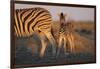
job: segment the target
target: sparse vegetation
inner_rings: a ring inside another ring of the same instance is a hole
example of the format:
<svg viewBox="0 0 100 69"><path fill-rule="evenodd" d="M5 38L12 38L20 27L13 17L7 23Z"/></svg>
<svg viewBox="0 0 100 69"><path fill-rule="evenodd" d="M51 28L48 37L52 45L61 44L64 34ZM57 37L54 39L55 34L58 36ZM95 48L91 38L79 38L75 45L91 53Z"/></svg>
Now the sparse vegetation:
<svg viewBox="0 0 100 69"><path fill-rule="evenodd" d="M32 36L30 39L16 39L15 44L17 45L16 50L16 58L15 56L16 61L16 65L21 65L34 64L32 65L37 64L48 64L53 63L57 64L58 63L65 62L66 64L73 63L80 63L91 62L95 62L95 23L91 22L71 22L74 26L73 31L75 47L74 53L70 53L69 55L65 55L62 47L62 50L61 48L60 54L57 58L53 57L51 52L52 50L52 48L49 42L47 41L49 46L47 46L45 54L43 58L40 58L39 55L41 47L41 43L37 35ZM55 36L56 41L58 41L59 31L59 23L58 21L54 21L52 27L53 27L52 31L54 38ZM37 49L38 50L34 50L33 48ZM92 35L90 33L91 31ZM34 52L37 51L36 53ZM36 46L37 45L39 46ZM36 47L33 47L34 46ZM36 48L37 47L39 48ZM31 48L33 49L30 49Z"/></svg>
<svg viewBox="0 0 100 69"><path fill-rule="evenodd" d="M74 37L75 39L75 43L74 41L75 45L75 52L73 53L87 52L88 53L95 54L95 23L94 23L90 21L83 21L85 22L79 21L75 22L75 21L70 22L74 25L73 32ZM59 22L55 21L53 22L54 24L53 25L53 29L54 35L56 40L58 41L59 29Z"/></svg>

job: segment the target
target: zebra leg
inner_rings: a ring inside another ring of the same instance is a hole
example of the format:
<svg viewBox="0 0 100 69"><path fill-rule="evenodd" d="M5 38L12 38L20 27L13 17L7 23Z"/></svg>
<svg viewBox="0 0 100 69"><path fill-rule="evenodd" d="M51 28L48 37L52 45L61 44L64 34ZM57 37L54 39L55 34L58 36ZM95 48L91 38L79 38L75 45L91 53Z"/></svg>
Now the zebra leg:
<svg viewBox="0 0 100 69"><path fill-rule="evenodd" d="M73 43L71 35L70 37L69 35L68 39L70 47L71 52L73 52Z"/></svg>
<svg viewBox="0 0 100 69"><path fill-rule="evenodd" d="M45 34L48 39L50 42L52 46L52 52L54 57L56 54L56 49L57 45L56 47L56 42L54 38L51 33L52 32L46 32Z"/></svg>
<svg viewBox="0 0 100 69"><path fill-rule="evenodd" d="M40 57L43 57L46 49L46 45L47 45L44 40L41 39L42 47L40 53Z"/></svg>
<svg viewBox="0 0 100 69"><path fill-rule="evenodd" d="M64 38L64 52L66 56L68 54L67 50L67 46L66 48L67 44L66 35Z"/></svg>
<svg viewBox="0 0 100 69"><path fill-rule="evenodd" d="M62 38L61 34L59 38L58 45L57 56L56 57L59 55L62 43L63 38Z"/></svg>
<svg viewBox="0 0 100 69"><path fill-rule="evenodd" d="M73 53L74 51L74 38L72 34L71 34L70 38L71 44L71 49Z"/></svg>
<svg viewBox="0 0 100 69"><path fill-rule="evenodd" d="M41 32L40 34L39 32L39 36L41 41L42 46L40 52L40 57L43 57L46 49L47 44L45 40L46 39L44 35L45 34Z"/></svg>

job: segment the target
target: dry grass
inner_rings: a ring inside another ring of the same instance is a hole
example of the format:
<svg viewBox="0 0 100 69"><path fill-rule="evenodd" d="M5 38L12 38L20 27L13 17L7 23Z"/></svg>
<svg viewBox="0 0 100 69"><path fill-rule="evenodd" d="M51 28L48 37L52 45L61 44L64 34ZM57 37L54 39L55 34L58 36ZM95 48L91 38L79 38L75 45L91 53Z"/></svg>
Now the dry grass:
<svg viewBox="0 0 100 69"><path fill-rule="evenodd" d="M95 27L95 23L91 22L83 22L79 21L81 22L73 22L75 30L76 29L78 28L79 29L85 29L94 31Z"/></svg>

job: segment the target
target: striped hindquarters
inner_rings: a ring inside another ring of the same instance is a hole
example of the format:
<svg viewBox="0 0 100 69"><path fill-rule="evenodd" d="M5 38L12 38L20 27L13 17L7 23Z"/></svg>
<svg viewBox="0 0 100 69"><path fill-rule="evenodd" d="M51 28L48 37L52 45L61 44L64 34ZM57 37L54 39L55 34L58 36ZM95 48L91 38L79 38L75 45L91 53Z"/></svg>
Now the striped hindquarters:
<svg viewBox="0 0 100 69"><path fill-rule="evenodd" d="M22 9L16 9L14 15L15 25L14 23L15 35L18 37L27 37L33 34L34 32L34 31L38 30L39 31L50 31L51 29L51 25L52 19L50 13L46 10L42 8L37 7L37 8Z"/></svg>

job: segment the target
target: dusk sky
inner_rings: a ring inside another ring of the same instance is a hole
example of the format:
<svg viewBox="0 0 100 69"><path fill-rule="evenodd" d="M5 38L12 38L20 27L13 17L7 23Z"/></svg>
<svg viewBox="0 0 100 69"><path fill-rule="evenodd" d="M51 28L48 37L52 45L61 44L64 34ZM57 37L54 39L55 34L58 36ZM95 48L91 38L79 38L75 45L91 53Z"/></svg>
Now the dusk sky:
<svg viewBox="0 0 100 69"><path fill-rule="evenodd" d="M59 15L62 11L65 15L66 13L69 17L71 19L78 21L94 21L94 8L88 8L78 7L74 7L60 6L56 6L42 5L36 5L32 4L34 5L30 4L32 5L26 4L15 4L15 9L24 8L30 8L39 7L44 8L50 11L51 15L52 15L52 19L55 21L58 21L59 19ZM67 21L67 16L66 19Z"/></svg>

